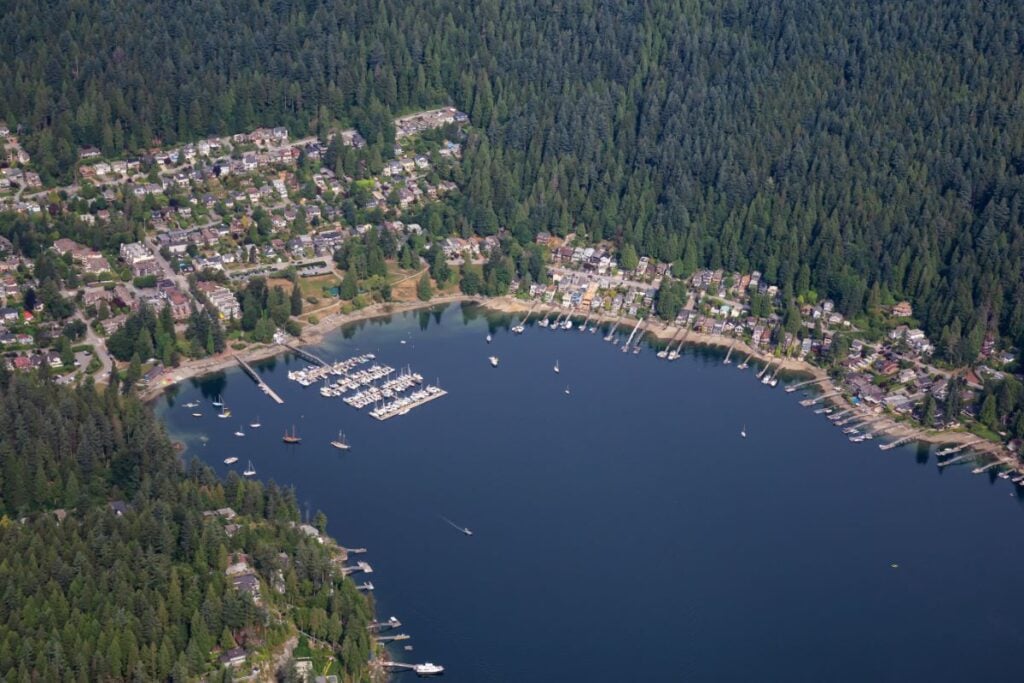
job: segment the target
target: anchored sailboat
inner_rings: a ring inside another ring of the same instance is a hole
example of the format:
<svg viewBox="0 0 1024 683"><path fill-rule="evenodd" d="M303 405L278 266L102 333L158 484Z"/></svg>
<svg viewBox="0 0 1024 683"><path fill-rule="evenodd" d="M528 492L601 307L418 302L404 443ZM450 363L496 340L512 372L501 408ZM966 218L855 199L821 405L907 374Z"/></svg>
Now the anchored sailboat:
<svg viewBox="0 0 1024 683"><path fill-rule="evenodd" d="M349 450L350 446L343 432L339 431L337 439L331 441L331 445L336 448L340 450Z"/></svg>
<svg viewBox="0 0 1024 683"><path fill-rule="evenodd" d="M301 437L298 436L296 431L294 425L293 425L291 434L286 430L282 438L283 442L287 444L299 444L301 441Z"/></svg>
<svg viewBox="0 0 1024 683"><path fill-rule="evenodd" d="M249 459L247 467L243 472L243 476L249 477L254 476L256 472L252 463Z"/></svg>

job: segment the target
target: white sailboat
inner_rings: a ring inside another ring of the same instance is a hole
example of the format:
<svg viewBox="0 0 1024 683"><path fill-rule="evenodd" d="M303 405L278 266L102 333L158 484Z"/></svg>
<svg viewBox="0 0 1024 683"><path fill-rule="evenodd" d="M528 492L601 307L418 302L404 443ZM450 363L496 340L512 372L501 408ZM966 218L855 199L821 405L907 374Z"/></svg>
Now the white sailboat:
<svg viewBox="0 0 1024 683"><path fill-rule="evenodd" d="M337 439L331 441L331 445L336 448L340 450L349 450L350 446L343 432L339 431Z"/></svg>
<svg viewBox="0 0 1024 683"><path fill-rule="evenodd" d="M559 363L556 359L553 369L556 374L560 373L560 370Z"/></svg>
<svg viewBox="0 0 1024 683"><path fill-rule="evenodd" d="M498 357L494 356L490 356L488 359L492 367L497 367L499 362L499 361Z"/></svg>
<svg viewBox="0 0 1024 683"><path fill-rule="evenodd" d="M249 477L254 476L256 472L252 463L249 459L246 470L243 471L243 476Z"/></svg>
<svg viewBox="0 0 1024 683"><path fill-rule="evenodd" d="M570 389L568 385L567 386L564 393L567 395L571 394L570 393Z"/></svg>
<svg viewBox="0 0 1024 683"><path fill-rule="evenodd" d="M257 429L261 427L261 423L259 417L257 416L254 422L250 423L250 427L254 429Z"/></svg>
<svg viewBox="0 0 1024 683"><path fill-rule="evenodd" d="M218 407L222 406L223 404L219 395L215 398L215 400L211 402L212 405Z"/></svg>
<svg viewBox="0 0 1024 683"><path fill-rule="evenodd" d="M241 425L240 425L238 429L234 432L234 435L239 437L243 437L246 435L245 434Z"/></svg>
<svg viewBox="0 0 1024 683"><path fill-rule="evenodd" d="M746 438L747 436L747 434L745 429L745 425L742 426L740 434L741 434L741 437Z"/></svg>

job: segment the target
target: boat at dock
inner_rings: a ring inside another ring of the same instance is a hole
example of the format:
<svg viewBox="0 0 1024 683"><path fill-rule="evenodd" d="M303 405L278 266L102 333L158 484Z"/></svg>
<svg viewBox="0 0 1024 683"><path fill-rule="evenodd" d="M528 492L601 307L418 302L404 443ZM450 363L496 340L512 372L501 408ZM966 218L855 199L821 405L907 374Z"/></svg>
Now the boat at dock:
<svg viewBox="0 0 1024 683"><path fill-rule="evenodd" d="M333 440L330 442L332 446L340 450L349 450L350 446L343 432L339 431L337 439Z"/></svg>
<svg viewBox="0 0 1024 683"><path fill-rule="evenodd" d="M247 467L243 472L243 476L248 477L255 476L256 472L252 463L249 459Z"/></svg>
<svg viewBox="0 0 1024 683"><path fill-rule="evenodd" d="M543 327L548 327L550 323L549 319L546 316L545 318L538 322L538 326Z"/></svg>
<svg viewBox="0 0 1024 683"><path fill-rule="evenodd" d="M444 673L444 666L434 664L430 662L425 662L427 663L413 665L413 671L420 676L439 675Z"/></svg>
<svg viewBox="0 0 1024 683"><path fill-rule="evenodd" d="M230 465L235 463L239 460L238 459L237 457L228 457L223 460L224 464Z"/></svg>
<svg viewBox="0 0 1024 683"><path fill-rule="evenodd" d="M489 356L488 360L492 367L497 367L499 363L499 358L495 356Z"/></svg>
<svg viewBox="0 0 1024 683"><path fill-rule="evenodd" d="M282 441L287 444L297 444L301 443L301 437L298 436L295 427L293 425L291 434L287 430L282 437Z"/></svg>

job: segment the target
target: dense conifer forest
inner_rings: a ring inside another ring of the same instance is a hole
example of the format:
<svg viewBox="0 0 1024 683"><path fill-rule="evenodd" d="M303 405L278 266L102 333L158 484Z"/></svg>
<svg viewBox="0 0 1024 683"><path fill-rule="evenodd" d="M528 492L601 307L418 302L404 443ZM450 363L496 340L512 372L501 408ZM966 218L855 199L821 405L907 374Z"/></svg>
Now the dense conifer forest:
<svg viewBox="0 0 1024 683"><path fill-rule="evenodd" d="M53 0L42 13L36 3L7 0L0 7L0 117L21 134L45 177L69 176L81 144L97 145L108 154L267 125L286 125L296 134L323 134L333 124L356 125L375 144L389 141L387 115L448 102L468 112L475 128L466 152L461 228L489 235L504 226L524 242L541 229L611 239L659 259L678 262L681 272L700 266L762 271L790 297L832 297L843 314L855 317L890 295L910 298L924 327L950 360L971 359L990 330L1024 343L1024 177L1024 119L1021 107L1024 4L1005 0L982 3L924 0L869 3L792 0L615 0L439 2L435 0L247 0L213 0L202 3Z"/></svg>
<svg viewBox="0 0 1024 683"><path fill-rule="evenodd" d="M370 606L350 581L333 577L327 548L294 527L300 516L293 491L233 476L222 482L200 464L184 470L162 428L144 405L115 391L97 392L91 382L73 390L56 386L44 376L8 373L0 364L0 548L0 679L14 681L84 681L229 680L228 671L217 664L217 654L238 646L250 653L270 650L283 643L295 627L337 647L346 680L362 680L369 652ZM234 586L225 569L245 558L260 586L258 600ZM202 512L230 507L237 515L229 528L222 516Z"/></svg>

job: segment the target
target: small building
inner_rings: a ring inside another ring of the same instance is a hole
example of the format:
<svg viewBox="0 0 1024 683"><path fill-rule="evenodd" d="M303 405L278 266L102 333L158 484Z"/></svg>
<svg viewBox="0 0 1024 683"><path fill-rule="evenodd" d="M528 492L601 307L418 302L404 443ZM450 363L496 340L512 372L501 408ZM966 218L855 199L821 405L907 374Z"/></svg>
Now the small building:
<svg viewBox="0 0 1024 683"><path fill-rule="evenodd" d="M225 667L238 667L244 664L247 658L248 654L242 647L236 647L222 653L218 659L219 663Z"/></svg>

